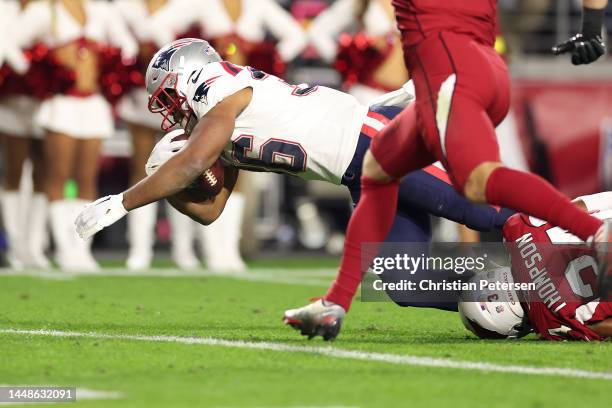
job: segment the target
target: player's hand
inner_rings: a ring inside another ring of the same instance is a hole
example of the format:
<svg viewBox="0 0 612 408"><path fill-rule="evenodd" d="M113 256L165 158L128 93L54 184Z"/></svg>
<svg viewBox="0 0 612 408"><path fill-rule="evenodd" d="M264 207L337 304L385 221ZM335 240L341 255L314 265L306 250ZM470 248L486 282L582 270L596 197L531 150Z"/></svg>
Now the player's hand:
<svg viewBox="0 0 612 408"><path fill-rule="evenodd" d="M76 230L78 234L82 239L87 240L103 229L113 224L125 216L128 212L123 205L123 194L104 197L86 206L79 215L75 221Z"/></svg>
<svg viewBox="0 0 612 408"><path fill-rule="evenodd" d="M600 35L588 38L579 33L568 40L553 47L552 50L553 54L558 55L569 53L571 53L573 65L589 64L595 61L605 54L606 50L606 45Z"/></svg>

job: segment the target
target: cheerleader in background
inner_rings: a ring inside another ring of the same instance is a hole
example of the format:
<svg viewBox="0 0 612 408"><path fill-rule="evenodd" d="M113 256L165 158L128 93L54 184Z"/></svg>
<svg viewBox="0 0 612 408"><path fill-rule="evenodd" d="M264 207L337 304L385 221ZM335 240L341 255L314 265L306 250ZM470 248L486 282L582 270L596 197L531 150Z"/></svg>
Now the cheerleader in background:
<svg viewBox="0 0 612 408"><path fill-rule="evenodd" d="M161 14L167 18L178 18L171 13L183 14L178 8L172 7L177 0L119 0L114 3L118 11L139 43L138 65L144 73L150 60L157 50L166 43L175 39L178 33L184 31L186 26L176 27L178 31L172 31L162 24L157 27L152 19ZM132 139L133 150L130 169L130 181L132 185L145 178L145 166L160 131L160 117L148 111L148 95L144 87L134 90L122 98L117 107L118 114L127 123ZM155 242L155 229L158 204L154 203L130 213L128 220L128 239L130 246L127 262L127 268L133 270L141 270L149 267L153 258L153 249ZM171 250L172 258L179 268L188 270L198 268L200 263L195 254L193 244L196 229L194 221L180 213L169 205L166 207L172 233Z"/></svg>
<svg viewBox="0 0 612 408"><path fill-rule="evenodd" d="M399 33L395 27L394 10L389 0L337 0L331 7L324 11L313 21L308 32L311 43L323 59L329 63L336 63L336 67L342 76L344 89L366 105L381 95L401 88L410 79L405 67ZM354 34L347 34L350 29Z"/></svg>
<svg viewBox="0 0 612 408"><path fill-rule="evenodd" d="M1 198L3 223L8 239L8 261L12 268L49 268L50 264L44 252L47 241L46 221L47 217L47 201L44 191L42 140L42 132L36 132L32 119L39 106L37 99L21 93L19 94L3 95L0 100L0 131L3 143L3 161L4 167L3 190ZM0 44L8 70L21 74L25 73L28 63L17 45L16 34L19 28L16 23L28 1L12 0L0 2ZM20 187L24 165L29 158L32 166L32 195L22 191ZM8 80L21 82L19 84L10 84L12 88L19 87L24 88L23 79L14 75Z"/></svg>
<svg viewBox="0 0 612 408"><path fill-rule="evenodd" d="M285 64L296 58L307 45L307 37L293 17L277 3L273 0L208 0L204 3L200 0L176 0L176 12L169 10L154 17L154 27L166 27L175 32L195 23L201 26L204 38L211 42L220 53L224 59L238 65L249 65L278 76L283 76ZM196 226L208 268L214 271L223 271L238 272L246 269L240 253L239 248L245 209L245 191L250 183L244 181L247 176L243 173L220 218L208 227ZM267 33L279 41L275 44L267 41ZM163 36L164 30L158 30L159 35Z"/></svg>
<svg viewBox="0 0 612 408"><path fill-rule="evenodd" d="M110 105L99 92L100 58L99 47L108 42L115 44L122 49L124 58L135 58L138 46L121 20L116 18L109 3L90 0L52 0L31 2L20 17L18 33L20 43L24 48L39 40L48 46L59 65L72 71L74 75L74 85L62 94L56 94L42 103L35 119L36 124L45 130L44 151L46 166L46 194L49 201L51 228L57 251L56 260L61 269L67 270L96 271L99 267L91 253L90 243L86 243L79 239L74 230L74 219L83 206L97 197L97 180L102 139L111 137L114 131L114 123ZM68 179L73 179L78 187L78 198L74 200L65 200L64 188Z"/></svg>

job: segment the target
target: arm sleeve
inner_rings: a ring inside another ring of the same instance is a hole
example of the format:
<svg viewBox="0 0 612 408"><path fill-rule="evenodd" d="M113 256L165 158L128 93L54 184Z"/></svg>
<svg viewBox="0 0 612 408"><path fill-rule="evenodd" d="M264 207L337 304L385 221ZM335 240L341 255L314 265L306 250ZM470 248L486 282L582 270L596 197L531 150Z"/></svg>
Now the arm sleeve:
<svg viewBox="0 0 612 408"><path fill-rule="evenodd" d="M15 31L18 45L22 48L27 48L33 45L38 40L52 34L51 10L49 5L45 3L30 3L19 17L18 20L18 25L19 29Z"/></svg>
<svg viewBox="0 0 612 408"><path fill-rule="evenodd" d="M171 0L167 5L149 18L149 27L156 27L150 32L151 39L157 46L161 47L175 39L180 33L188 28L193 24L197 23L201 24L203 7L199 0Z"/></svg>
<svg viewBox="0 0 612 408"><path fill-rule="evenodd" d="M188 103L198 117L201 118L226 98L242 90L251 86L249 79L251 75L242 67L233 65L229 71L224 66L225 62L216 62L203 67L201 73L195 73L191 76L197 79L195 82L188 78L187 82L185 95Z"/></svg>
<svg viewBox="0 0 612 408"><path fill-rule="evenodd" d="M269 0L259 0L261 4L264 21L266 27L279 41L277 48L284 62L288 62L297 57L305 47L307 43L306 35L290 13L284 10L280 5L273 1Z"/></svg>
<svg viewBox="0 0 612 408"><path fill-rule="evenodd" d="M579 197L573 201L583 201L586 206L588 211L600 211L612 209L612 191L609 191L596 194Z"/></svg>
<svg viewBox="0 0 612 408"><path fill-rule="evenodd" d="M135 58L138 52L138 44L137 42L130 32L125 22L122 18L116 18L113 12L117 10L115 5L105 5L105 10L107 21L107 35L109 42L122 50L122 56L128 59Z"/></svg>
<svg viewBox="0 0 612 408"><path fill-rule="evenodd" d="M320 56L327 62L333 62L337 54L338 49L337 38L340 34L353 24L355 19L355 0L338 0L330 7L317 16L311 25L308 31L308 36L311 43L316 49Z"/></svg>

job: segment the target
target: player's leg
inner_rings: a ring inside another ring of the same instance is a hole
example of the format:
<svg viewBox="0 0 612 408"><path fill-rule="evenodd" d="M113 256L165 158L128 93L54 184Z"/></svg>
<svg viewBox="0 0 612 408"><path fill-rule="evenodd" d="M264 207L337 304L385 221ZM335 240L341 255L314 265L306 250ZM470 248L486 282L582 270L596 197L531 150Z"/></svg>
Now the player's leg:
<svg viewBox="0 0 612 408"><path fill-rule="evenodd" d="M48 244L48 234L47 230L48 212L48 201L44 192L46 175L43 148L43 141L39 139L31 139L30 159L32 166L32 171L33 193L30 200L28 212L28 216L26 220L26 229L28 238L27 243L27 264L34 267L46 269L50 267L50 263L44 252Z"/></svg>
<svg viewBox="0 0 612 408"><path fill-rule="evenodd" d="M418 210L462 224L477 231L486 232L502 228L505 222L515 212L505 208L497 208L485 205L477 205L472 203L460 194L453 188L447 173L440 167L433 165L411 173L402 179L400 186L398 209L399 214L408 213Z"/></svg>
<svg viewBox="0 0 612 408"><path fill-rule="evenodd" d="M129 270L141 270L149 267L153 258L154 232L158 205L154 203L130 212L128 216L128 241L130 245L129 252L126 264ZM128 125L132 140L132 146L133 150L130 162L130 177L131 185L136 184L146 176L145 170L145 166L151 152L155 146L156 140L156 131L148 127L132 123Z"/></svg>
<svg viewBox="0 0 612 408"><path fill-rule="evenodd" d="M361 180L361 198L349 222L339 274L324 299L348 310L363 276L377 252L376 244L384 241L392 227L396 212L400 182L399 178L411 171L431 164L435 160L425 147L417 132L415 107L411 104L374 138L371 148L366 154L364 161ZM373 243L366 251L362 250L362 243Z"/></svg>
<svg viewBox="0 0 612 408"><path fill-rule="evenodd" d="M78 159L75 159L74 176L73 176L78 188L78 198L72 201L71 206L73 214L71 218L74 220L82 210L84 206L97 199L98 195L97 183L99 171L99 167L101 148L101 139L97 138L79 139L76 154ZM99 269L99 265L91 253L91 247L92 241L85 242L77 237L74 247L74 251L79 259L79 267L84 270L91 271L95 271Z"/></svg>
<svg viewBox="0 0 612 408"><path fill-rule="evenodd" d="M18 268L22 267L22 245L24 242L21 232L22 227L21 222L23 213L20 202L20 184L24 162L28 157L30 145L30 139L23 137L5 135L2 137L3 143L3 163L4 167L3 190L1 198L3 224L8 240L8 248L7 259L12 268Z"/></svg>
<svg viewBox="0 0 612 408"><path fill-rule="evenodd" d="M77 238L73 225L74 221L72 205L64 196L64 188L73 171L78 141L64 134L48 132L44 140L44 150L46 174L45 190L49 204L50 226L56 249L56 260L61 269L72 269L74 265L74 258L71 253L73 244Z"/></svg>

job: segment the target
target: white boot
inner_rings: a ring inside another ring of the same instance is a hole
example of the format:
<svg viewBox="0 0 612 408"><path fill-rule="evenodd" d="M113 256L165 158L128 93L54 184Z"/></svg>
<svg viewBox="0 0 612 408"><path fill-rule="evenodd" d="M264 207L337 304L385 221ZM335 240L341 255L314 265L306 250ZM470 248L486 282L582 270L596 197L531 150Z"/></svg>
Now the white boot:
<svg viewBox="0 0 612 408"><path fill-rule="evenodd" d="M129 270L143 270L150 267L153 257L153 248L155 241L155 227L158 204L154 203L131 211L128 217L128 240L130 244L129 254L126 265Z"/></svg>
<svg viewBox="0 0 612 408"><path fill-rule="evenodd" d="M74 220L83 207L87 202L83 200L59 200L49 204L49 212L51 224L51 229L56 248L56 260L61 270L75 272L94 272L98 270L99 266L91 254L90 246L92 242L85 242L77 235L74 224Z"/></svg>
<svg viewBox="0 0 612 408"><path fill-rule="evenodd" d="M51 266L49 259L45 256L45 251L48 241L47 231L48 209L48 201L45 195L41 193L35 193L31 196L28 214L26 221L27 240L24 243L26 250L24 254L24 261L27 267L47 269Z"/></svg>
<svg viewBox="0 0 612 408"><path fill-rule="evenodd" d="M3 223L8 242L8 247L7 260L11 268L16 269L22 269L24 265L22 259L22 249L20 244L22 243L22 222L21 224L22 215L20 203L20 193L11 191L9 192L2 192L1 200Z"/></svg>
<svg viewBox="0 0 612 408"><path fill-rule="evenodd" d="M236 273L245 272L246 266L240 254L240 242L245 203L244 195L237 193L233 193L228 200L224 210L220 217L212 224L208 226L199 226L199 230L203 252L206 258L206 263L209 270L218 273L223 272Z"/></svg>
<svg viewBox="0 0 612 408"><path fill-rule="evenodd" d="M172 207L168 204L167 209L168 218L170 222L171 230L171 255L172 259L179 268L185 270L193 270L200 267L200 263L195 254L193 246L194 236L194 226L195 222Z"/></svg>
<svg viewBox="0 0 612 408"><path fill-rule="evenodd" d="M91 249L93 241L92 239L85 241L80 238L76 232L75 226L74 222L85 206L90 203L90 201L81 199L75 199L70 202L71 206L71 215L69 220L69 224L71 235L73 242L73 251L78 258L79 271L83 272L94 273L100 271L100 266L93 256Z"/></svg>
<svg viewBox="0 0 612 408"><path fill-rule="evenodd" d="M68 223L71 217L71 203L66 200L53 201L49 205L49 212L51 231L55 246L55 259L60 269L65 270L77 270L77 262L72 252L73 238L72 240L71 232L68 227Z"/></svg>

